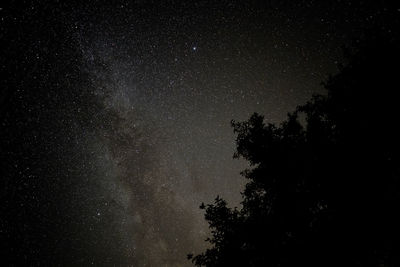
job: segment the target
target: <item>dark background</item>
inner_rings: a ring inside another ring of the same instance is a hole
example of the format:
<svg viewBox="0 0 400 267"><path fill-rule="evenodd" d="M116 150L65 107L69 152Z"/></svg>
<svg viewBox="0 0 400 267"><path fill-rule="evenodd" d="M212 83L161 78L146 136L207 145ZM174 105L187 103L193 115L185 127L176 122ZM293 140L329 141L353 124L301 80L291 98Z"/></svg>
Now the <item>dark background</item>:
<svg viewBox="0 0 400 267"><path fill-rule="evenodd" d="M227 199L231 205L238 205L244 180L238 173L246 166L245 162L231 159L235 145L230 120L245 120L255 111L265 115L267 122L280 122L299 104L303 103L314 93L323 93L321 82L338 71L337 65L346 61L342 58L342 47L362 40L365 30L376 26L385 31L393 30L385 21L388 16L397 16L398 9L384 1L374 1L374 5L361 1L268 1L261 3L254 1L112 1L87 1L83 4L47 1L3 3L0 9L2 50L1 59L2 76L0 101L1 137L1 211L0 232L5 262L21 265L61 265L170 266L191 265L186 259L186 253L201 251L206 245L203 241L208 230L198 206L202 201L209 202L218 194Z"/></svg>

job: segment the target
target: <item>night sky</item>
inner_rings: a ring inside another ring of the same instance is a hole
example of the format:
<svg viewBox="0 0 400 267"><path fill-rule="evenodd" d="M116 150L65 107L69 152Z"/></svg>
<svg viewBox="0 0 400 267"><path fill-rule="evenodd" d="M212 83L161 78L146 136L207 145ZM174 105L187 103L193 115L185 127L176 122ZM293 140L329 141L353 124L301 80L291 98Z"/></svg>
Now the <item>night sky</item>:
<svg viewBox="0 0 400 267"><path fill-rule="evenodd" d="M208 229L199 206L201 202L210 203L219 194L233 206L239 205L245 179L239 175L247 163L232 158L235 148L235 138L229 121L245 121L254 111L263 114L268 122L278 123L286 118L286 114L309 99L312 94L323 92L321 84L330 74L335 74L342 61L342 46L358 40L367 26L376 23L387 11L382 0L373 6L352 1L266 1L262 4L252 1L141 1L83 1L78 4L37 1L23 5L11 4L1 6L1 39L4 46L1 57L3 78L1 93L2 197L3 202L1 232L11 245L7 245L18 260L30 262L51 262L65 266L191 266L185 254L202 252Z"/></svg>

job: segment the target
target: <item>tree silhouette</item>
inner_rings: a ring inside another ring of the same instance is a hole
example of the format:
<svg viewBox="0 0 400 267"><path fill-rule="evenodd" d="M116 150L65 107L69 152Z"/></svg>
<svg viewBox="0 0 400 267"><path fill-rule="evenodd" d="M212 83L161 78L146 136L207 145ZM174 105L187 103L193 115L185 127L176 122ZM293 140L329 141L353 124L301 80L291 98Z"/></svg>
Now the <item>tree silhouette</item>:
<svg viewBox="0 0 400 267"><path fill-rule="evenodd" d="M398 88L399 39L397 33L379 31L366 35L375 37L359 41L357 49L347 50L347 64L324 84L328 94L313 96L309 102L299 107L279 126L265 123L262 115L255 114L246 122L231 122L236 136L237 149L234 157L241 157L249 161L251 168L241 172L248 180L243 193L242 209L230 209L224 200L217 197L214 204L202 205L211 230L210 248L200 255L187 257L198 266L400 266L399 226L400 204L400 131L398 126L400 115L399 103L396 95Z"/></svg>

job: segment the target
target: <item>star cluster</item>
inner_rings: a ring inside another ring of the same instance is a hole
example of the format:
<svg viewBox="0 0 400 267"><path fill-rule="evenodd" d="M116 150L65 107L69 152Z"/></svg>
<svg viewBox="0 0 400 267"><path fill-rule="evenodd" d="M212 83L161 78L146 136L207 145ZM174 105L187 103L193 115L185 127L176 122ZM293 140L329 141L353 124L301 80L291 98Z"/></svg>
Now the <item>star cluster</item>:
<svg viewBox="0 0 400 267"><path fill-rule="evenodd" d="M13 5L2 8L2 35L7 41L2 67L8 74L1 97L3 138L6 199L5 212L24 229L17 234L11 230L2 230L7 235L25 242L22 251L28 261L43 257L65 265L130 266L187 266L186 254L203 250L207 228L198 207L201 202L210 202L218 194L234 205L240 205L240 192L245 181L238 173L246 166L244 162L232 159L235 146L230 120L246 120L254 112L264 114L268 122L280 123L288 112L317 92L321 92L320 82L336 71L341 58L341 46L357 39L363 27L385 13L385 8L342 1L320 2L312 1L270 1L260 4L243 1L121 1L110 3L98 1L86 1L80 5L37 3L21 7Z"/></svg>

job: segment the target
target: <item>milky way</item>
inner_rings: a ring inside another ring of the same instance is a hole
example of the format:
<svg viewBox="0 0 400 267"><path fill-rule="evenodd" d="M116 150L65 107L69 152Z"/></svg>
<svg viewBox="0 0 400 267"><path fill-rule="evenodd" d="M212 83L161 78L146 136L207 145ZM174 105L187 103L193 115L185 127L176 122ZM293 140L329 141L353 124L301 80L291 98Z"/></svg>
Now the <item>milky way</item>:
<svg viewBox="0 0 400 267"><path fill-rule="evenodd" d="M245 181L239 174L247 163L232 159L235 146L230 120L246 120L254 111L263 114L269 122L278 123L284 119L287 113L308 99L312 93L321 92L320 82L337 70L342 45L358 35L360 25L379 13L379 9L361 5L349 6L334 2L328 5L305 1L289 4L272 1L264 5L239 3L235 1L185 1L135 1L123 1L113 5L96 2L76 6L35 4L20 9L13 7L3 18L13 30L6 31L12 38L8 48L17 59L19 51L24 51L15 65L23 78L10 78L17 89L14 97L21 100L16 105L21 118L6 114L3 125L27 132L23 137L31 151L28 158L43 152L45 156L36 162L30 159L29 168L24 168L24 175L47 182L38 182L41 189L31 190L34 179L24 184L29 196L38 200L32 204L49 217L47 221L38 215L39 225L52 225L56 230L37 230L54 248L48 257L57 262L86 266L90 264L109 266L187 266L186 254L201 251L206 245L204 241L208 231L199 206L201 202L210 203L218 194L229 201L231 206L240 205L240 192ZM18 143L10 130L7 146ZM34 88L50 88L27 93L30 81ZM15 219L31 217L14 211ZM44 253L48 248L38 248L30 253ZM66 30L60 34L53 23ZM340 19L335 15L337 11L343 15ZM69 253L61 252L67 246Z"/></svg>

